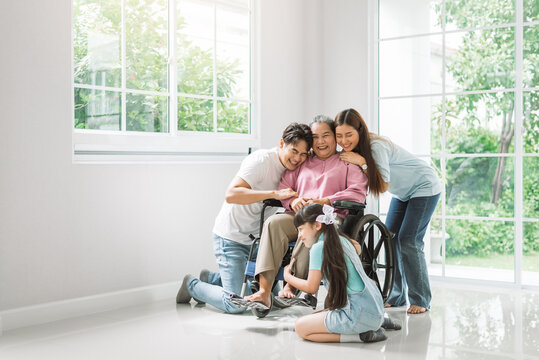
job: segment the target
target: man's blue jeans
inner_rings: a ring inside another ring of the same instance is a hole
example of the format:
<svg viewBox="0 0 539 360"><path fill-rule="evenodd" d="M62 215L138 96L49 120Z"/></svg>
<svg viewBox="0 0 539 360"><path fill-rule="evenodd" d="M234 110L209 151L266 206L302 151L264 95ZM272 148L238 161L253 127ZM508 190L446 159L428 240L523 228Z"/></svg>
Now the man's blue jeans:
<svg viewBox="0 0 539 360"><path fill-rule="evenodd" d="M219 267L220 273L211 273L207 283L203 282L198 279L192 279L188 285L189 293L194 298L212 305L217 308L228 313L241 313L246 309L238 307L230 302L230 294L240 294L242 287L245 269L250 249L250 245L244 245L234 241L213 234L213 241L214 251ZM248 287L245 295L251 294Z"/></svg>
<svg viewBox="0 0 539 360"><path fill-rule="evenodd" d="M423 253L424 244L423 239L430 220L440 197L440 194L432 196L412 198L405 202L393 198L387 215L386 226L395 236L393 240L395 251L396 268L393 288L388 300L388 303L394 306L402 306L406 304L406 288L408 292L409 305L418 305L430 309L431 293L426 261Z"/></svg>

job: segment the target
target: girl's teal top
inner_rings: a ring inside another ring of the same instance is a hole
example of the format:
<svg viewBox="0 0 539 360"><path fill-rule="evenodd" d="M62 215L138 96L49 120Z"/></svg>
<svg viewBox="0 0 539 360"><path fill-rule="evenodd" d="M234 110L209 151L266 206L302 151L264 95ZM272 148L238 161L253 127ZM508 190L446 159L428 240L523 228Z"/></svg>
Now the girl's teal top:
<svg viewBox="0 0 539 360"><path fill-rule="evenodd" d="M357 293L364 290L365 285L353 264L346 254L344 255L348 273L347 292L349 294ZM322 270L323 248L324 243L323 238L323 234L321 234L316 243L310 248L310 257L309 270ZM356 253L356 250L352 243L345 238L340 236L342 246L350 249L352 253Z"/></svg>

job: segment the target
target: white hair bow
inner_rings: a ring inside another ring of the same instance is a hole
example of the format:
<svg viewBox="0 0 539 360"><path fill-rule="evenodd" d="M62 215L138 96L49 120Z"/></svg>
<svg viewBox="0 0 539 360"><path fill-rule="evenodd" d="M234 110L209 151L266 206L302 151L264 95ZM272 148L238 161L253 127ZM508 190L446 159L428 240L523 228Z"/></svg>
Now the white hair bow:
<svg viewBox="0 0 539 360"><path fill-rule="evenodd" d="M336 219L337 216L334 211L334 208L328 205L323 204L323 214L317 216L316 221L327 224L328 225L333 224L337 222Z"/></svg>

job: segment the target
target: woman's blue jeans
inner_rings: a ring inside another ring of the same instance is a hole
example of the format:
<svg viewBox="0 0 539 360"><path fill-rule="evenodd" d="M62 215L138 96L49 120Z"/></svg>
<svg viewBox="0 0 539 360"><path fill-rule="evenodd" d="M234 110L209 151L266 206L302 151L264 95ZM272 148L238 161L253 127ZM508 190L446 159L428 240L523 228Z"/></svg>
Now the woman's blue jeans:
<svg viewBox="0 0 539 360"><path fill-rule="evenodd" d="M213 234L213 243L214 251L219 267L219 273L211 273L207 283L203 282L198 279L194 278L188 283L188 289L190 294L194 298L212 305L217 308L228 313L240 313L246 310L244 308L238 307L230 302L230 294L234 293L239 295L241 292L246 265L250 249L250 245L245 245ZM249 294L248 287L245 295Z"/></svg>
<svg viewBox="0 0 539 360"><path fill-rule="evenodd" d="M424 246L423 239L433 213L440 197L440 193L433 196L412 198L404 202L394 198L392 199L387 216L386 225L391 232L395 234L393 241L394 245L396 262L395 277L393 288L388 299L388 303L394 306L402 306L406 304L406 290L408 294L409 305L418 305L430 309L431 293L426 261L423 250Z"/></svg>

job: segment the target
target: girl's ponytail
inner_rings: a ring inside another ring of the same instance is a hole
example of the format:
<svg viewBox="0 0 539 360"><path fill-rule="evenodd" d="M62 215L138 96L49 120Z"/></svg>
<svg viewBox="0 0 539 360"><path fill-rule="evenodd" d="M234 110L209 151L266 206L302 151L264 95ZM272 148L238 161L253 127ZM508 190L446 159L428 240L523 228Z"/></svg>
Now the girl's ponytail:
<svg viewBox="0 0 539 360"><path fill-rule="evenodd" d="M325 302L326 306L331 310L342 308L346 305L347 299L347 291L346 287L348 279L348 273L346 265L344 251L337 231L334 224L326 225L324 230L324 239L322 269L323 276L329 281L329 287L327 296Z"/></svg>

